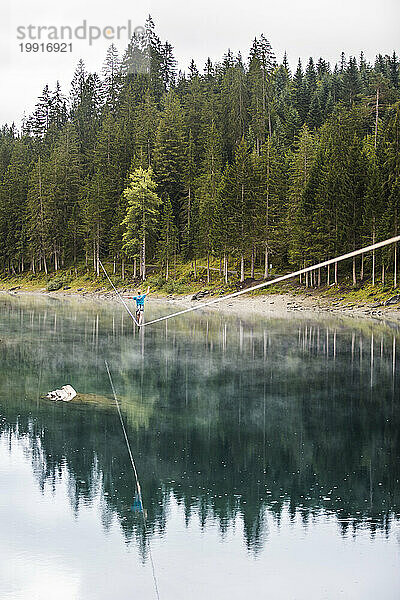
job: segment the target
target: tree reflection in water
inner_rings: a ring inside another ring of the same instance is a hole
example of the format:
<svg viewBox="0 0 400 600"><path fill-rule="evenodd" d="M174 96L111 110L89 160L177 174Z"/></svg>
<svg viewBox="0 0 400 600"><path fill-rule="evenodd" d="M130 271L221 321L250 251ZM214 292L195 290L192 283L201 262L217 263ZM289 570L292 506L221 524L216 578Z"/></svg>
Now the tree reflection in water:
<svg viewBox="0 0 400 600"><path fill-rule="evenodd" d="M109 303L2 297L0 303L0 433L12 445L23 441L28 447L34 472L41 488L54 487L58 478L68 477L70 502L75 511L98 495L102 496L102 522L106 529L116 515L128 541L134 539L146 557L141 512L132 510L135 487L117 413L110 402L57 404L39 399L44 392L69 382L80 392L111 396L103 358L110 364L139 472L147 514L149 535L162 535L168 525L169 508L172 498L182 507L186 521L199 518L202 528L217 521L222 535L242 518L246 546L257 553L268 538L268 522L279 523L286 510L292 520L301 519L306 529L309 522L327 515L334 516L343 535L367 528L373 537L376 530L388 531L392 522L400 517L399 479L400 475L398 329L359 321L241 318L216 314L196 314L136 333L120 307Z"/></svg>

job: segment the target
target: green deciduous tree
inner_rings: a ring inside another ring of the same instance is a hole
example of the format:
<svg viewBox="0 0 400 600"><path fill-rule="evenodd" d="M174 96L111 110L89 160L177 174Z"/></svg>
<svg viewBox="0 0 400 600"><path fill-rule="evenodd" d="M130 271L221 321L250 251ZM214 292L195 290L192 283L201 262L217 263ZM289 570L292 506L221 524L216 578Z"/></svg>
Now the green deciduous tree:
<svg viewBox="0 0 400 600"><path fill-rule="evenodd" d="M127 204L126 214L123 223L125 230L123 237L123 250L128 257L140 257L140 274L143 280L146 278L146 260L149 255L154 249L159 210L161 204L161 200L156 192L157 185L153 178L153 173L151 168L145 170L141 168L136 169L130 174L128 187L124 190L123 194L126 200Z"/></svg>

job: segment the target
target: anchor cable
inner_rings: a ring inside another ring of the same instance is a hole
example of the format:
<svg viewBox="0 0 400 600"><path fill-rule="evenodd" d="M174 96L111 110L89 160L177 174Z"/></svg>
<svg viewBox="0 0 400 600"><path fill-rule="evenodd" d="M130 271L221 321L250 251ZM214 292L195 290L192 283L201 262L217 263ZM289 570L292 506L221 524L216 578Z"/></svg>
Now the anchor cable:
<svg viewBox="0 0 400 600"><path fill-rule="evenodd" d="M124 306L136 325L140 328L140 325L124 300L113 283L102 263L99 259L99 263L103 270L108 280L111 284L117 295L121 301Z"/></svg>

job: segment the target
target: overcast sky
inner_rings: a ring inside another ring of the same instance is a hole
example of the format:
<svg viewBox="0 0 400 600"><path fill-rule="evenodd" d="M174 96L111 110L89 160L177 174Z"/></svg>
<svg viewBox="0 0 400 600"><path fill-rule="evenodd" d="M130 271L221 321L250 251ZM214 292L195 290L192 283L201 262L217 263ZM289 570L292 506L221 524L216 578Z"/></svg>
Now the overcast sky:
<svg viewBox="0 0 400 600"><path fill-rule="evenodd" d="M348 55L359 55L361 49L371 61L378 52L385 54L400 51L400 0L244 0L240 2L233 0L156 0L140 2L133 0L116 0L110 3L99 0L68 0L62 3L51 0L1 0L0 39L1 90L0 123L20 123L23 113L29 114L46 82L52 89L59 78L64 92L68 91L77 61L83 58L89 70L100 71L107 47L113 42L102 38L89 45L88 40L72 40L72 51L61 54L44 52L32 53L21 52L19 45L23 40L17 38L17 27L38 26L79 26L85 18L88 26L111 27L124 26L130 18L133 27L143 24L148 14L152 15L159 36L173 45L180 69L185 70L193 57L201 70L207 57L217 62L229 47L236 54L239 50L246 58L253 38L263 33L269 39L279 61L286 49L291 66L295 66L299 57L304 61L322 56L334 64L343 50ZM113 41L122 52L128 41L121 31L121 41ZM48 41L44 34L43 41Z"/></svg>

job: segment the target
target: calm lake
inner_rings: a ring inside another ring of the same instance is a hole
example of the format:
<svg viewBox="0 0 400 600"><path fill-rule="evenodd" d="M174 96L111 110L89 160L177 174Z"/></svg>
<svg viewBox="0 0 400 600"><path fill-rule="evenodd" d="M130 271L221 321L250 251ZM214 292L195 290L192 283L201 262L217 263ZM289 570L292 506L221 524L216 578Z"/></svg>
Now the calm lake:
<svg viewBox="0 0 400 600"><path fill-rule="evenodd" d="M156 599L155 576L161 600L245 600L399 599L400 593L400 332L393 326L357 320L305 319L298 315L280 319L199 312L160 323L136 333L124 308L111 302L1 295L0 300L0 599L8 600ZM146 530L129 458L105 366L105 358L109 365L140 479L147 522ZM54 403L41 398L44 393L68 383L87 397L85 403ZM149 303L147 318L174 311L172 306Z"/></svg>

